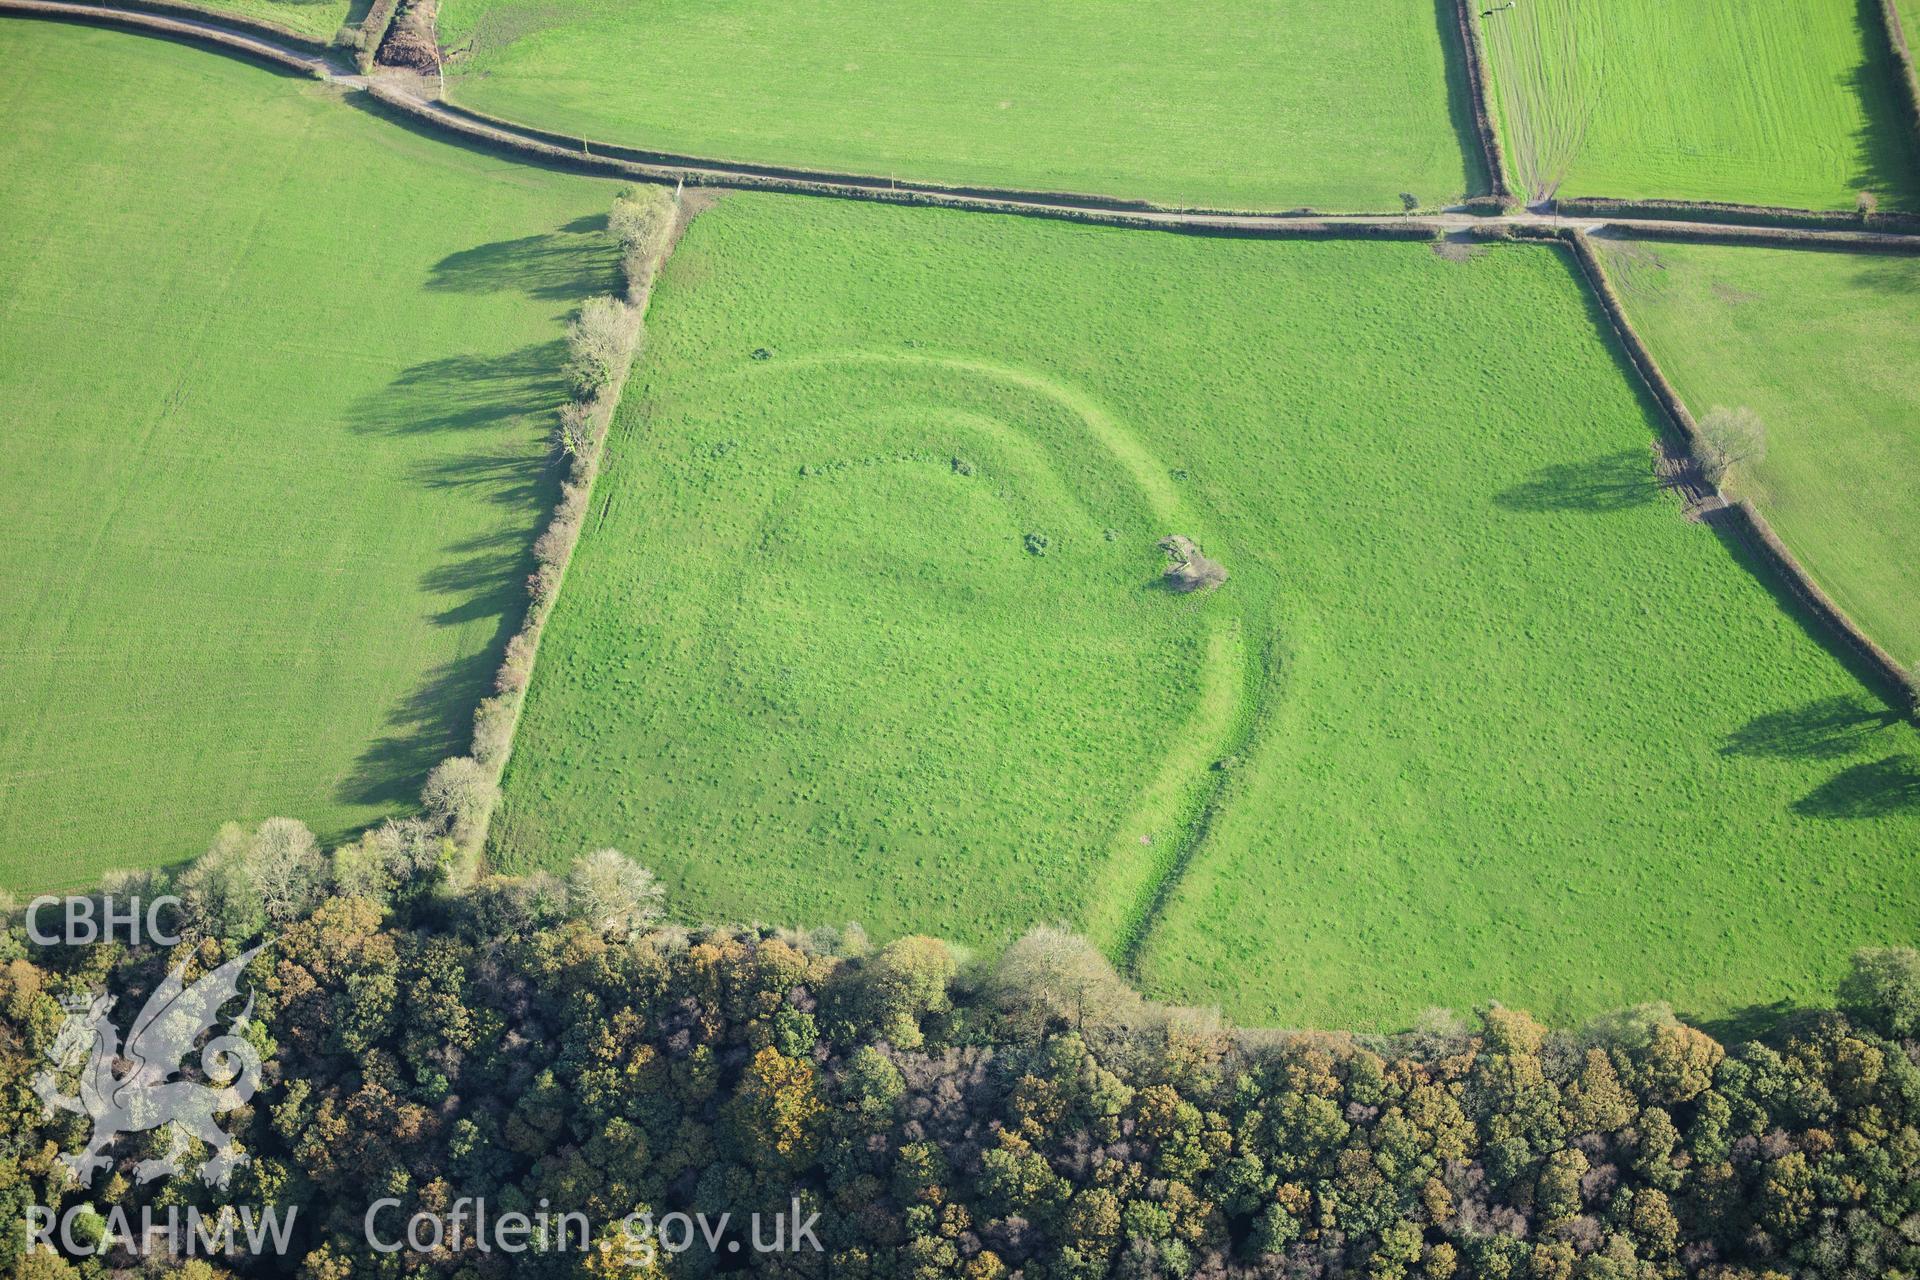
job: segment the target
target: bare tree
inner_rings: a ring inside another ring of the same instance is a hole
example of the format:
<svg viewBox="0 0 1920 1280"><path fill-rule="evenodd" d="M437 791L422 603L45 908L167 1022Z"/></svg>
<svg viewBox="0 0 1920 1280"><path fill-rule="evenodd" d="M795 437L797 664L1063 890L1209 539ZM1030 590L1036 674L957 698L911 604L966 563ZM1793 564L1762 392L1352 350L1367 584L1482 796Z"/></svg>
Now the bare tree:
<svg viewBox="0 0 1920 1280"><path fill-rule="evenodd" d="M664 890L652 872L613 848L605 848L576 859L566 879L569 914L586 921L602 933L624 938L641 933L661 918Z"/></svg>
<svg viewBox="0 0 1920 1280"><path fill-rule="evenodd" d="M429 816L443 828L456 845L466 849L481 835L498 795L498 788L486 768L470 757L453 757L441 762L429 775L422 792L422 804Z"/></svg>
<svg viewBox="0 0 1920 1280"><path fill-rule="evenodd" d="M247 865L268 917L280 923L303 915L316 906L329 887L329 865L313 833L303 822L287 818L271 818L264 822L253 837L247 853Z"/></svg>
<svg viewBox="0 0 1920 1280"><path fill-rule="evenodd" d="M1699 422L1699 437L1695 446L1695 459L1707 480L1716 488L1720 488L1730 475L1764 459L1766 451L1765 428L1759 416L1748 407L1730 408L1715 405Z"/></svg>

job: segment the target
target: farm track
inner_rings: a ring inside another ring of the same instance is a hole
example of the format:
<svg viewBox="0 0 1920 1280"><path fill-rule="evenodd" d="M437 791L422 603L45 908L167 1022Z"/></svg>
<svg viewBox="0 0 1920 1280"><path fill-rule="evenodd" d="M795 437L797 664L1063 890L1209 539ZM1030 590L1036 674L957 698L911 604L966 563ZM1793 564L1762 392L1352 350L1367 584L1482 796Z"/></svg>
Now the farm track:
<svg viewBox="0 0 1920 1280"><path fill-rule="evenodd" d="M66 0L0 0L0 14L103 25L192 41L310 75L361 92L423 124L533 162L643 180L945 207L1198 234L1281 237L1420 239L1447 232L1493 231L1550 232L1571 229L1590 234L1740 241L1780 235L1777 230L1744 223L1620 217L1563 218L1536 212L1491 216L1449 211L1436 214L1331 214L1164 208L1119 198L988 188L958 188L856 175L790 169L620 148L643 161L556 145L534 129L479 117L410 91L418 77L365 76L341 70L331 59L210 20L174 17ZM1795 229L1792 239L1809 247L1920 254L1920 232Z"/></svg>

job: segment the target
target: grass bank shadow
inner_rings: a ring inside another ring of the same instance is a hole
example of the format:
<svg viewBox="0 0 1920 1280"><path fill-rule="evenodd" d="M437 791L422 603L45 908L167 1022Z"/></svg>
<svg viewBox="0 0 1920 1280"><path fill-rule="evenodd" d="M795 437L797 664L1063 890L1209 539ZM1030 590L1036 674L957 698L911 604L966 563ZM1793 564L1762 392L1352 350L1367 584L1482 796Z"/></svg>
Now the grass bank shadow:
<svg viewBox="0 0 1920 1280"><path fill-rule="evenodd" d="M1875 192L1885 203L1907 207L1920 204L1920 187L1915 176L1920 170L1920 137L1916 137L1896 83L1901 71L1877 0L1856 0L1854 22L1867 60L1843 78L1843 85L1860 105L1865 119L1864 127L1852 134L1854 171L1848 182L1853 189Z"/></svg>
<svg viewBox="0 0 1920 1280"><path fill-rule="evenodd" d="M1500 508L1521 513L1572 512L1607 513L1646 505L1654 501L1659 489L1649 456L1643 451L1623 450L1585 462L1555 464L1536 471L1523 482L1497 493L1494 500Z"/></svg>
<svg viewBox="0 0 1920 1280"><path fill-rule="evenodd" d="M1454 0L1435 0L1435 19L1445 59L1448 114L1464 163L1468 184L1467 196L1492 194L1493 181L1479 136L1468 69L1468 54L1460 32Z"/></svg>

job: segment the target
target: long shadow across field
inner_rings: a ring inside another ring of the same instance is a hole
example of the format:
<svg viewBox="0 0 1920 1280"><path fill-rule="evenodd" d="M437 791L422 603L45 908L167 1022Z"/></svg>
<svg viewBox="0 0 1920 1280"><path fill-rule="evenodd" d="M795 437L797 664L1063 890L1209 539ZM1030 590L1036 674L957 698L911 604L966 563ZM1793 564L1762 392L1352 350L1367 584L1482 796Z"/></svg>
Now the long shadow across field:
<svg viewBox="0 0 1920 1280"><path fill-rule="evenodd" d="M535 298L577 303L590 296L614 292L618 282L618 252L607 234L607 217L600 215L579 218L553 232L483 245L451 254L436 264L426 286L436 292L487 293L516 290Z"/></svg>
<svg viewBox="0 0 1920 1280"><path fill-rule="evenodd" d="M559 374L566 360L566 344L558 339L495 355L462 354L422 362L405 369L382 391L363 398L351 411L350 424L356 431L380 434L413 434L490 427L512 418L557 411L566 399L566 387Z"/></svg>
<svg viewBox="0 0 1920 1280"><path fill-rule="evenodd" d="M434 764L469 749L472 717L525 614L525 581L535 567L532 544L558 496L560 469L522 441L496 436L477 448L468 433L527 421L530 435L566 400L564 342L557 339L491 355L461 354L420 362L401 371L380 393L363 398L353 409L349 424L356 432L401 436L445 435L446 451L413 462L409 478L423 491L471 487L518 517L507 528L449 543L419 584L438 604L426 620L439 627L493 624L488 642L474 652L442 665L387 712L388 731L364 751L338 791L342 799L358 804L409 805ZM574 301L613 288L617 263L603 216L581 217L550 233L488 244L448 255L435 265L424 285L431 291L475 294L513 291L543 299Z"/></svg>

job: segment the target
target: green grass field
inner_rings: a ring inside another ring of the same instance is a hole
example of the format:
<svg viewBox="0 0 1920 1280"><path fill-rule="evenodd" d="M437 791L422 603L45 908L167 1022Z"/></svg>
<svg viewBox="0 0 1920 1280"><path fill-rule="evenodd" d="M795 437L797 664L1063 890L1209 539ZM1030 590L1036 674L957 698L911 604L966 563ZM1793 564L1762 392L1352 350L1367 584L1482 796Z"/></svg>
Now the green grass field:
<svg viewBox="0 0 1920 1280"><path fill-rule="evenodd" d="M230 15L267 21L300 34L323 39L331 37L348 20L358 21L368 8L369 0L195 0L197 6L217 15Z"/></svg>
<svg viewBox="0 0 1920 1280"><path fill-rule="evenodd" d="M1241 1019L1375 1027L1405 1023L1423 1005L1500 998L1561 1018L1666 995L1708 1014L1826 990L1852 945L1908 938L1920 899L1920 747L1737 554L1652 487L1649 406L1631 388L1567 262L1548 248L1502 248L1455 263L1418 244L1261 244L736 195L693 224L655 297L650 351L623 404L595 511L546 636L495 832L499 860L517 869L613 843L656 867L685 919L859 920L880 935L926 930L993 947L1034 921L1068 920L1120 952L1203 804L1217 800L1210 828L1140 957L1150 991L1229 1007ZM1224 589L1198 600L1159 590L1156 537L1191 535L1233 572Z"/></svg>
<svg viewBox="0 0 1920 1280"><path fill-rule="evenodd" d="M1696 416L1717 405L1751 407L1766 425L1768 456L1741 485L1823 586L1872 636L1905 664L1920 663L1920 513L1913 508L1914 478L1920 471L1920 320L1920 260L1761 248L1601 241L1601 253L1637 325Z"/></svg>
<svg viewBox="0 0 1920 1280"><path fill-rule="evenodd" d="M106 867L167 862L200 850L221 821L289 814L332 836L411 805L421 777L438 757L465 748L470 716L521 613L531 537L552 497L543 439L556 403L563 320L578 298L613 284L612 250L600 228L611 186L482 158L354 111L332 90L180 45L91 29L0 21L0 107L12 124L0 161L0 410L9 456L0 474L0 558L9 568L0 604L0 885L35 889L85 884Z"/></svg>
<svg viewBox="0 0 1920 1280"><path fill-rule="evenodd" d="M1851 210L1861 189L1877 192L1885 208L1915 207L1920 194L1910 126L1895 95L1893 69L1877 15L1862 0L1805 0L1788 22L1771 0L1521 0L1481 18L1511 180L1531 198L1592 196L1695 199Z"/></svg>
<svg viewBox="0 0 1920 1280"><path fill-rule="evenodd" d="M1433 0L1370 0L1342 7L1292 0L1265 4L990 0L907 6L872 0L746 4L672 0L635 6L618 0L447 0L439 6L441 39L451 51L449 97L478 109L586 137L732 160L797 165L937 181L1112 194L1175 203L1250 208L1307 205L1329 210L1398 209L1403 191L1434 207L1486 186L1473 148L1450 8Z"/></svg>

